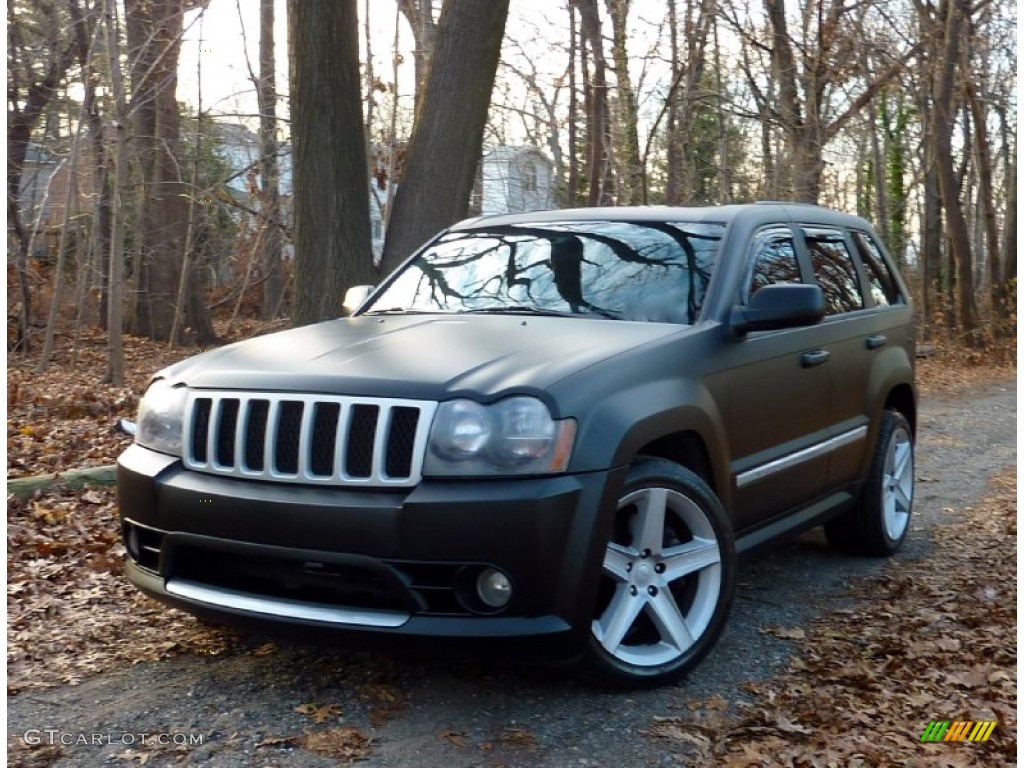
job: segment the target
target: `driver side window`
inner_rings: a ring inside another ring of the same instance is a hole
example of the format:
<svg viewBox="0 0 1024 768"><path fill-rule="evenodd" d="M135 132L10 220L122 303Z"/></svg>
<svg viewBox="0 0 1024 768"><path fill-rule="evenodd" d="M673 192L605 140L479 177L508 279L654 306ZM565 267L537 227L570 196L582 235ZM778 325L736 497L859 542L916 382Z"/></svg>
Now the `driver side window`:
<svg viewBox="0 0 1024 768"><path fill-rule="evenodd" d="M753 241L751 261L743 299L745 304L759 290L765 286L777 284L798 284L803 282L792 235L788 230L774 230L758 234Z"/></svg>

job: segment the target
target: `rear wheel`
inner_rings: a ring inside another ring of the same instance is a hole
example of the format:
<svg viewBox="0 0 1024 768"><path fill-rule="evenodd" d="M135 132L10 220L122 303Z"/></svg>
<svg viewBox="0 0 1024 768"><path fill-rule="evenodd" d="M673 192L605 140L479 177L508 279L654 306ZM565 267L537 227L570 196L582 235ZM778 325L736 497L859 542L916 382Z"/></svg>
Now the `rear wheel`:
<svg viewBox="0 0 1024 768"><path fill-rule="evenodd" d="M912 427L899 411L889 410L884 414L865 487L856 507L825 526L826 537L833 547L846 553L874 556L888 556L898 551L907 536L912 509L914 486L914 441Z"/></svg>
<svg viewBox="0 0 1024 768"><path fill-rule="evenodd" d="M653 687L675 681L692 669L710 650L724 627L734 594L736 565L731 527L718 499L698 475L671 462L658 459L640 459L631 469L619 501L612 532L606 548L601 576L601 585L586 652L580 670L601 682L628 687Z"/></svg>

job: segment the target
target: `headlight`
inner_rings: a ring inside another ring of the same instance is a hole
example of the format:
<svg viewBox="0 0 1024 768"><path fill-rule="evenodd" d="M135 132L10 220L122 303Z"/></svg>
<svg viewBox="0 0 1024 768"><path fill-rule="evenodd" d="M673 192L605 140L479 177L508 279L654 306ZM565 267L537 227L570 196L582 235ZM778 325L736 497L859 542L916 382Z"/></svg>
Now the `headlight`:
<svg viewBox="0 0 1024 768"><path fill-rule="evenodd" d="M188 393L186 387L170 387L165 380L156 380L148 389L139 403L136 438L136 442L150 449L177 456L182 456L182 441L183 421Z"/></svg>
<svg viewBox="0 0 1024 768"><path fill-rule="evenodd" d="M518 474L540 474L562 472L567 468L575 436L576 423L573 419L553 420L545 404L534 397L517 396L505 399L487 407L470 400L455 400L440 404L431 427L428 452L424 466L424 475L451 476Z"/></svg>

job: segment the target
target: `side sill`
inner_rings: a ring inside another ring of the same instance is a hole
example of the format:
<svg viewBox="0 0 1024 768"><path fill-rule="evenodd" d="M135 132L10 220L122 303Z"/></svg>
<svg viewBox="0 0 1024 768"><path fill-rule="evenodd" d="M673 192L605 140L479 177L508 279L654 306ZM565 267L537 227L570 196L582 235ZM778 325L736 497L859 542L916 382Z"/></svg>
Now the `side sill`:
<svg viewBox="0 0 1024 768"><path fill-rule="evenodd" d="M735 541L735 547L738 555L750 555L777 545L787 539L792 538L839 515L855 503L856 495L850 490L844 490L832 494L796 512L785 514L763 526L738 536Z"/></svg>

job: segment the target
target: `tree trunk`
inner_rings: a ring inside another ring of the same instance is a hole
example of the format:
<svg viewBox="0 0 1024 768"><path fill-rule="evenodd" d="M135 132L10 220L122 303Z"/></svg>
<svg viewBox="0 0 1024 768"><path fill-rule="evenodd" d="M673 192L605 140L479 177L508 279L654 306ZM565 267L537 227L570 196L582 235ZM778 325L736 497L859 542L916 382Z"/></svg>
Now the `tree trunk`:
<svg viewBox="0 0 1024 768"><path fill-rule="evenodd" d="M260 0L259 78L257 92L260 114L262 225L266 230L263 235L260 261L264 274L262 315L265 320L278 316L281 312L283 302L284 280L282 265L282 241L278 151L279 147L276 136L276 75L274 55L274 0Z"/></svg>
<svg viewBox="0 0 1024 768"><path fill-rule="evenodd" d="M179 158L180 116L176 99L177 69L183 20L182 0L126 0L125 8L132 90L131 112L134 119L134 134L142 169L142 230L136 234L142 245L142 260L136 267L139 271L139 288L132 332L157 340L168 341L175 326L177 297L188 239L187 188L180 174ZM214 344L217 339L197 281L189 274L186 281L190 294L185 302L187 323L191 331L191 339L201 344Z"/></svg>
<svg viewBox="0 0 1024 768"><path fill-rule="evenodd" d="M578 206L579 188L578 104L577 63L579 50L578 41L578 26L576 20L575 7L570 3L567 8L569 15L569 34L570 38L569 59L569 99L567 125L569 147L567 191L566 201L569 208Z"/></svg>
<svg viewBox="0 0 1024 768"><path fill-rule="evenodd" d="M116 168L112 198L113 206L109 256L108 260L110 271L108 281L109 292L107 321L108 343L108 363L107 380L115 386L124 386L124 360L122 330L122 282L124 239L124 215L123 196L125 192L129 159L127 139L128 109L119 56L119 37L117 25L115 0L103 0L108 65L110 70L115 116L114 128L118 137L114 157Z"/></svg>
<svg viewBox="0 0 1024 768"><path fill-rule="evenodd" d="M596 0L569 0L580 12L582 34L589 48L593 65L593 73L589 81L588 138L589 155L588 160L588 206L612 205L613 180L611 172L611 143L606 60L603 51L603 39Z"/></svg>
<svg viewBox="0 0 1024 768"><path fill-rule="evenodd" d="M27 278L30 236L21 219L20 196L24 164L32 133L65 76L78 51L78 40L75 34L70 35L70 41L61 41L61 30L54 29L48 30L48 44L41 77L35 79L33 71L41 52L23 48L22 31L23 21L14 10L13 4L8 3L8 97L7 134L7 206L8 228L13 234L16 248L15 259L21 303L17 343L23 352L29 352L29 329L31 321L31 294ZM30 60L25 63L25 68L33 77L30 83L18 83L11 58L20 54ZM74 25L85 23L77 1L73 0L67 4Z"/></svg>
<svg viewBox="0 0 1024 768"><path fill-rule="evenodd" d="M294 148L294 191L295 293L292 322L295 326L318 322L338 315L346 288L373 280L369 203L369 178L362 108L359 60L357 0L288 0L289 51L291 70L291 132Z"/></svg>
<svg viewBox="0 0 1024 768"><path fill-rule="evenodd" d="M681 143L679 135L679 101L677 93L673 90L668 95L669 100L666 127L666 177L665 202L669 205L678 205L682 200L682 162ZM669 26L671 80L673 84L679 82L681 74L678 33L678 17L676 0L668 0L668 13L667 22Z"/></svg>
<svg viewBox="0 0 1024 768"><path fill-rule="evenodd" d="M952 256L956 266L956 293L960 326L969 343L976 344L980 341L976 335L980 322L974 294L973 266L970 239L959 195L959 184L953 162L952 136L955 116L953 105L953 91L960 46L969 0L946 0L946 26L940 70L937 75L934 102L934 117L936 125L936 143L939 184L946 216Z"/></svg>
<svg viewBox="0 0 1024 768"><path fill-rule="evenodd" d="M1016 183L1017 157L1016 143L1014 141L1008 166L1008 192L1006 201L1002 256L1003 266L1003 285L1002 292L1006 299L997 308L1001 319L1008 319L1015 314L1016 308L1013 301L1016 297L1016 289L1010 290L1011 283L1017 279L1017 262L1018 254L1016 245L1017 223L1017 187ZM1004 329L1008 336L1015 333L1016 327Z"/></svg>
<svg viewBox="0 0 1024 768"><path fill-rule="evenodd" d="M644 170L640 158L636 98L630 78L627 47L627 24L630 0L606 0L606 6L612 22L613 38L612 51L618 90L617 95L619 129L622 145L618 151L620 171L625 177L625 195L618 204L641 205L645 196L644 183Z"/></svg>
<svg viewBox="0 0 1024 768"><path fill-rule="evenodd" d="M432 57L436 46L438 31L438 26L433 17L434 0L398 0L398 8L406 18L413 36L415 47L413 52L416 87L415 94L415 116L420 114L430 70Z"/></svg>
<svg viewBox="0 0 1024 768"><path fill-rule="evenodd" d="M503 35L509 0L447 0L441 13L437 46L432 63L422 110L414 128L402 181L398 189L384 247L382 269L389 272L426 240L443 228L465 217L482 148L483 136Z"/></svg>
<svg viewBox="0 0 1024 768"><path fill-rule="evenodd" d="M882 142L879 136L879 124L880 118L878 108L873 105L869 112L870 123L871 162L873 169L873 176L875 200L875 208L874 215L879 234L888 247L893 244L889 227L890 222L888 192L886 184L886 166L883 155Z"/></svg>
<svg viewBox="0 0 1024 768"><path fill-rule="evenodd" d="M1001 253L999 245L998 224L994 193L992 165L992 155L990 147L984 106L970 78L971 74L967 73L967 95L970 103L975 129L975 151L978 169L980 194L990 281L990 295L994 314L1001 313L1000 307L1005 301L1005 295L1002 271Z"/></svg>

